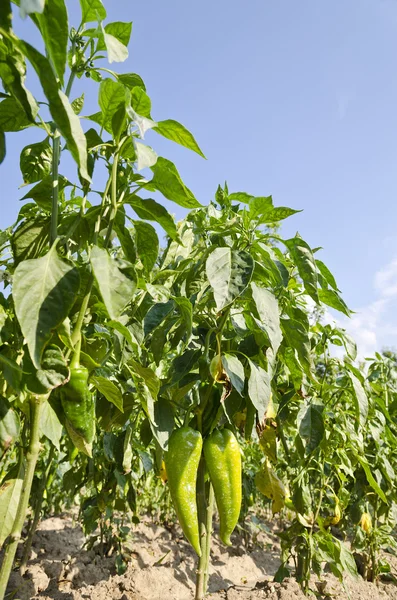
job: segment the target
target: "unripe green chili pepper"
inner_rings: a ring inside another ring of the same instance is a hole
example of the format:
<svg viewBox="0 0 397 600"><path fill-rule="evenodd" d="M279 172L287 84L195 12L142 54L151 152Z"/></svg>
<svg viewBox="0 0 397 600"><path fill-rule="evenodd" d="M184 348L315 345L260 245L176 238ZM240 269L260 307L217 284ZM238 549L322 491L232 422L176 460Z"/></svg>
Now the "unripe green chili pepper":
<svg viewBox="0 0 397 600"><path fill-rule="evenodd" d="M170 438L167 452L164 459L171 496L180 525L186 537L198 555L201 556L200 542L196 496L196 488L197 474L202 448L202 437L198 431L186 426L175 431Z"/></svg>
<svg viewBox="0 0 397 600"><path fill-rule="evenodd" d="M70 371L70 381L60 388L60 395L63 409L66 419L66 425L74 443L76 444L76 438L80 438L87 444L91 444L95 435L95 408L92 394L89 389L88 382L89 371L82 366L71 366Z"/></svg>
<svg viewBox="0 0 397 600"><path fill-rule="evenodd" d="M204 453L206 464L213 487L219 514L220 522L220 537L223 543L227 545L231 545L230 536L234 529L238 521L240 513L242 497L242 481L241 458L240 448L237 440L233 433L227 429L223 429L222 431L218 430L211 434L204 442Z"/></svg>

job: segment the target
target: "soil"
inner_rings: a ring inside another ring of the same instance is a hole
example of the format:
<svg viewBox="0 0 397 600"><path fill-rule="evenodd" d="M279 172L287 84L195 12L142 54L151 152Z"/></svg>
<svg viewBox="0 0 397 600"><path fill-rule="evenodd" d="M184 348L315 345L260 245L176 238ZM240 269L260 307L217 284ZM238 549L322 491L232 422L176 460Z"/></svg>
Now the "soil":
<svg viewBox="0 0 397 600"><path fill-rule="evenodd" d="M148 520L143 521L135 528L131 545L132 556L126 572L122 575L116 575L115 556L102 557L96 551L83 548L84 537L80 527L70 515L46 519L41 523L34 539L32 557L23 578L18 571L13 572L9 587L12 600L192 600L194 596L195 572L196 563L194 553L178 529L168 530ZM241 537L235 536L232 547L228 548L221 545L214 536L212 547L208 598L212 600L302 600L306 598L293 578L286 579L281 583L272 582L273 576L279 566L279 542L273 530L269 529L258 534L253 545L246 548ZM342 586L332 574L327 574L324 579L321 598L325 600L397 600L397 585L383 582L375 584L347 577ZM393 567L393 574L397 576L397 559L387 556ZM313 579L312 587L316 590L316 583Z"/></svg>

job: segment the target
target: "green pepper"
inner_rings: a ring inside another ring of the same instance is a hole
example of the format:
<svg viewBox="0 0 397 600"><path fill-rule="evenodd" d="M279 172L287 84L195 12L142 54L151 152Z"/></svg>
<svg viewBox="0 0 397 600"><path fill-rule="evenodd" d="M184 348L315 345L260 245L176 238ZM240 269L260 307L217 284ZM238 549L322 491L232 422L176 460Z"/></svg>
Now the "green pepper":
<svg viewBox="0 0 397 600"><path fill-rule="evenodd" d="M70 368L70 378L68 382L60 388L60 394L62 406L65 416L65 424L69 434L74 444L80 449L85 452L90 454L90 450L87 452L87 444L89 447L95 436L95 407L92 394L89 389L88 382L89 371L83 366L75 366Z"/></svg>
<svg viewBox="0 0 397 600"><path fill-rule="evenodd" d="M197 474L202 448L202 438L200 433L190 427L182 427L174 432L169 439L168 449L164 458L170 492L177 516L182 529L186 537L198 555L201 556L200 542L196 496L196 488Z"/></svg>
<svg viewBox="0 0 397 600"><path fill-rule="evenodd" d="M211 434L204 442L204 454L209 476L213 486L220 519L220 537L223 543L227 545L231 545L230 536L234 529L238 521L240 513L242 497L242 481L241 458L240 448L237 440L233 433L227 429L223 429L222 431L218 430Z"/></svg>

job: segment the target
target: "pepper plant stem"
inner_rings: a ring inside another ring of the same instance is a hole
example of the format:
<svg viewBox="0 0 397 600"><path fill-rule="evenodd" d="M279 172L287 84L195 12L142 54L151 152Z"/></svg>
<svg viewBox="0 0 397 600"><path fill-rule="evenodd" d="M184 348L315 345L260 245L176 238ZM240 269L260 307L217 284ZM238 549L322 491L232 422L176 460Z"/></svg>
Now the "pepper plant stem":
<svg viewBox="0 0 397 600"><path fill-rule="evenodd" d="M53 135L52 171L52 206L51 219L50 242L51 247L57 238L58 216L59 194L59 171L60 149L60 132L55 127Z"/></svg>
<svg viewBox="0 0 397 600"><path fill-rule="evenodd" d="M207 482L207 488L208 492L206 495L207 502L206 507L206 557L204 577L204 596L206 595L208 587L209 571L210 551L211 547L212 531L213 507L214 507L214 491L211 482Z"/></svg>
<svg viewBox="0 0 397 600"><path fill-rule="evenodd" d="M23 555L20 567L23 575L23 573L30 557L33 538L40 520L43 498L55 453L55 449L53 445L51 447L47 461L46 469L41 478L37 494L34 512L33 520L26 539Z"/></svg>
<svg viewBox="0 0 397 600"><path fill-rule="evenodd" d="M4 600L7 584L9 579L18 545L21 538L21 534L25 519L36 465L40 450L40 418L42 411L43 403L47 400L47 396L32 396L30 399L30 413L31 417L30 428L30 437L29 446L26 458L27 460L22 489L13 526L5 552L0 572L0 600Z"/></svg>
<svg viewBox="0 0 397 600"><path fill-rule="evenodd" d="M102 197L102 209L106 201L107 195L111 185L112 215L108 227L105 242L105 248L108 246L113 228L114 219L117 212L117 177L118 155L116 153L114 160L111 174L106 185L104 193ZM81 331L85 315L87 310L90 297L94 282L94 275L91 273L88 280L85 293L71 339L74 346L81 340ZM95 230L94 243L96 243L100 227L100 222L97 222Z"/></svg>
<svg viewBox="0 0 397 600"><path fill-rule="evenodd" d="M52 209L51 216L50 239L50 245L51 247L57 238L58 217L59 207L59 167L61 148L61 138L59 130L55 127L53 131L53 143L52 166ZM75 72L72 68L66 89L66 96L69 97L75 76ZM71 50L74 52L74 42Z"/></svg>
<svg viewBox="0 0 397 600"><path fill-rule="evenodd" d="M206 516L207 508L205 482L205 468L204 457L202 454L200 461L197 477L197 500L199 524L201 555L198 566L196 581L196 587L195 600L203 600L205 597L205 592L204 585L208 559L207 548L208 539L207 532L207 514Z"/></svg>

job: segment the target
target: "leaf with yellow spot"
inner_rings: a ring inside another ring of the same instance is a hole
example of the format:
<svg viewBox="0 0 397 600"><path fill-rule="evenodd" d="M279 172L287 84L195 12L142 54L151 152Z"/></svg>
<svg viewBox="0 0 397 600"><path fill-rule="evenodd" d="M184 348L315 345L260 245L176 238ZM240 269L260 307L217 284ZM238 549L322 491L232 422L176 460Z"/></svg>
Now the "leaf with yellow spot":
<svg viewBox="0 0 397 600"><path fill-rule="evenodd" d="M259 444L265 455L272 463L277 463L277 447L276 432L276 428L271 425L266 424L264 428L261 432L259 438Z"/></svg>
<svg viewBox="0 0 397 600"><path fill-rule="evenodd" d="M255 477L255 483L258 489L263 495L272 500L272 510L273 514L281 511L285 504L286 491L283 484L271 467L267 459L262 469Z"/></svg>

